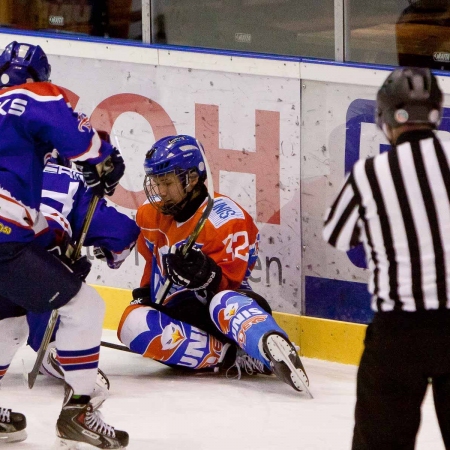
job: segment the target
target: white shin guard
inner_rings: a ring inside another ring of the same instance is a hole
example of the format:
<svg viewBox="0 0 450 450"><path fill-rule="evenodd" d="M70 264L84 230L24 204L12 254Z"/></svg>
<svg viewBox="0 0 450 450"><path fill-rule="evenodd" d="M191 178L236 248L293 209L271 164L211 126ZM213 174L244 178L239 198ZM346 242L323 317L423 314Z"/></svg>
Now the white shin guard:
<svg viewBox="0 0 450 450"><path fill-rule="evenodd" d="M75 355L81 355L80 352L93 349L100 346L105 306L102 299L93 288L84 283L77 295L73 298L65 305L59 309L61 320L56 336L55 344L59 352L63 351L71 352ZM97 369L85 369L81 369L64 371L66 381L73 389L75 394L80 395L91 395L95 386L97 374ZM79 365L83 365L81 356L78 356Z"/></svg>
<svg viewBox="0 0 450 450"><path fill-rule="evenodd" d="M16 352L25 342L29 333L29 327L25 316L7 318L0 321L0 367L9 366Z"/></svg>

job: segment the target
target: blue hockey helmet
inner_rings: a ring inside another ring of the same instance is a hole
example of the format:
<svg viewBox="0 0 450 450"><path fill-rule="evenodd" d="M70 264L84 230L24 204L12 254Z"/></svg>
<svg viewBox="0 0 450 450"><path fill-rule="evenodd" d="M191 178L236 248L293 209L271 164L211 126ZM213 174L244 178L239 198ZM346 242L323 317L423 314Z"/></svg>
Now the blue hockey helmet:
<svg viewBox="0 0 450 450"><path fill-rule="evenodd" d="M156 205L159 201L158 194L154 181L158 177L173 173L177 175L181 183L182 188L186 195L186 190L192 176L198 176L199 184L203 184L207 176L206 169L206 165L203 156L203 146L198 140L191 136L187 135L178 135L176 136L168 136L157 141L146 154L144 165L145 174L144 187L146 193L149 200L152 204ZM162 205L159 209L166 214L174 214L179 209L172 205Z"/></svg>
<svg viewBox="0 0 450 450"><path fill-rule="evenodd" d="M176 136L168 136L157 141L147 153L145 158L144 167L146 175L153 176L160 175L174 171L178 174L184 172L195 170L202 180L206 180L206 168L202 153L203 149L202 145L196 138L186 135L178 135Z"/></svg>
<svg viewBox="0 0 450 450"><path fill-rule="evenodd" d="M45 53L39 45L35 46L30 44L20 43L13 41L8 45L0 56L0 87L4 87L13 86L26 83L27 79L31 78L35 81L48 81L51 73L51 67Z"/></svg>

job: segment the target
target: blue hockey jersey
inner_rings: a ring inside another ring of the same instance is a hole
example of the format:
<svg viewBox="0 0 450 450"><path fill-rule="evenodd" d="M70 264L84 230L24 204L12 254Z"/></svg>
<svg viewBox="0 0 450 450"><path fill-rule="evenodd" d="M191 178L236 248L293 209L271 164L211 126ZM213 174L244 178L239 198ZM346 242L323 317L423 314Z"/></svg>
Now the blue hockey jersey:
<svg viewBox="0 0 450 450"><path fill-rule="evenodd" d="M73 169L48 162L43 173L43 183L41 211L47 220L49 226L45 232L36 237L36 241L41 245L46 247L53 241L56 229L66 231L74 240L80 236L83 222L92 195L89 189L85 186L81 173ZM110 251L113 260L107 260L108 266L117 269L129 254L139 234L140 230L135 221L108 205L104 199L100 199L98 203L84 242L85 246L95 246L104 248ZM28 344L37 352L42 341L51 312L39 313L41 314L28 312L27 317L29 328Z"/></svg>
<svg viewBox="0 0 450 450"><path fill-rule="evenodd" d="M81 173L73 169L48 162L44 169L41 210L48 222L49 230L37 237L37 241L46 248L52 242L55 228L66 232L76 241L81 234L83 222L92 196L90 190L86 187ZM84 242L84 246L94 246L104 248L116 254L126 255L126 250L130 249L136 241L140 231L134 220L116 210L114 207L108 206L104 199L100 199L95 211Z"/></svg>
<svg viewBox="0 0 450 450"><path fill-rule="evenodd" d="M111 145L101 140L84 114L74 112L66 96L61 88L48 82L34 82L0 90L0 243L11 241L18 242L27 242L33 240L36 233L46 226L39 211L40 207L43 172L46 157L56 147L61 155L72 160L85 161L96 165L114 151Z"/></svg>

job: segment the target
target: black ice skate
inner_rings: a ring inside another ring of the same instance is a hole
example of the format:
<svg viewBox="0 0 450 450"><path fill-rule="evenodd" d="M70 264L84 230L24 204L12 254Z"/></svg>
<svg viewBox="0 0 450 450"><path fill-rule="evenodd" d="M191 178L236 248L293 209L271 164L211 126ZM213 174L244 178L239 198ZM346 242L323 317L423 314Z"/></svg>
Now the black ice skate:
<svg viewBox="0 0 450 450"><path fill-rule="evenodd" d="M24 415L20 413L14 412L13 413L11 409L7 409L0 407L0 446L4 443L20 442L26 439L27 435L25 428L26 428L26 419Z"/></svg>
<svg viewBox="0 0 450 450"><path fill-rule="evenodd" d="M296 391L303 391L307 393L310 398L313 398L309 388L309 380L307 376L303 365L294 346L289 341L285 336L275 332L270 332L263 336L262 341L262 347L265 354L269 360L275 374L282 380L293 387Z"/></svg>
<svg viewBox="0 0 450 450"><path fill-rule="evenodd" d="M82 396L77 400L72 397L63 407L56 425L57 439L55 448L70 450L89 449L124 449L128 446L129 436L125 431L116 430L111 426L106 424L103 420L101 413L93 406L88 396Z"/></svg>

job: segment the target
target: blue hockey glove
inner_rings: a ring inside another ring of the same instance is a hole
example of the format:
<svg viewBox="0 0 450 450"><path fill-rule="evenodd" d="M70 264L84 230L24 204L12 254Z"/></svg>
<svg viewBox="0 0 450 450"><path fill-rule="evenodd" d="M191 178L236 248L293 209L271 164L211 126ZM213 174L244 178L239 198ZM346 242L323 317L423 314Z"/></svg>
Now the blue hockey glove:
<svg viewBox="0 0 450 450"><path fill-rule="evenodd" d="M204 289L210 292L215 292L222 278L222 269L217 265L213 259L203 253L200 249L195 247L188 251L184 258L181 253L181 248L175 249L173 245L169 253L163 256L163 264L166 275L173 283L191 290L200 290Z"/></svg>

